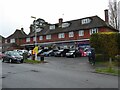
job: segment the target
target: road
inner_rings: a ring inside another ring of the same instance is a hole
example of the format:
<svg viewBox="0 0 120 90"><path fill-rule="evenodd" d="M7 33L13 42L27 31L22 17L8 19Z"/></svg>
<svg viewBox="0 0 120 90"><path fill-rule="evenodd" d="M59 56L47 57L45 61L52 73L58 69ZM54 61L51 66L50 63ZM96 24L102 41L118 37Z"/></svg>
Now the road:
<svg viewBox="0 0 120 90"><path fill-rule="evenodd" d="M18 64L2 63L2 88L118 88L118 77L116 76L107 75L94 73L94 67L93 67L88 63L87 58L74 58L56 57L46 57L45 60L49 63L37 64Z"/></svg>

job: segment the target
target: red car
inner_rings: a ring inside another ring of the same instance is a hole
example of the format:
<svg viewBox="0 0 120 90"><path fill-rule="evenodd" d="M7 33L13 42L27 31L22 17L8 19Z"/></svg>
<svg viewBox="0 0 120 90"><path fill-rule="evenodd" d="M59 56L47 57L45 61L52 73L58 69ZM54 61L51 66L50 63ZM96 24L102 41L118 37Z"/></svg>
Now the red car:
<svg viewBox="0 0 120 90"><path fill-rule="evenodd" d="M0 59L2 59L5 55L0 52Z"/></svg>

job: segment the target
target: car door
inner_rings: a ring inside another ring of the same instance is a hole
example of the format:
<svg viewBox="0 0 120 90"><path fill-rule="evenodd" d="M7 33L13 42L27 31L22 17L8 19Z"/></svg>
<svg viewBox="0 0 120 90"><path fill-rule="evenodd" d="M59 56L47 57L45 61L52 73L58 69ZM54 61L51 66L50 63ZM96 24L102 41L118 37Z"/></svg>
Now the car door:
<svg viewBox="0 0 120 90"><path fill-rule="evenodd" d="M9 59L9 52L5 52L4 61L8 61Z"/></svg>

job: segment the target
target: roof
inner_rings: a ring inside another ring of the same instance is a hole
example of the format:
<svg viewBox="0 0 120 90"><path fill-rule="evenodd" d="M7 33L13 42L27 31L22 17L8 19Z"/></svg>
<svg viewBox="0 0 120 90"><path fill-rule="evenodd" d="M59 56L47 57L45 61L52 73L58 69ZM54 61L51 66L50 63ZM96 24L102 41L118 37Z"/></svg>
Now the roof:
<svg viewBox="0 0 120 90"><path fill-rule="evenodd" d="M0 36L0 40L1 40L5 39L1 34Z"/></svg>
<svg viewBox="0 0 120 90"><path fill-rule="evenodd" d="M51 30L49 28L41 30L41 31L37 33L38 37L40 35L45 35L59 33L72 31L81 30L85 30L93 28L97 28L104 27L111 28L113 30L118 31L115 29L103 20L99 17L97 15L95 16L87 17L80 19L74 20L63 22L64 23L70 23L70 26L69 26L65 28L58 27L59 25L59 23L53 24L51 25L55 25L55 29ZM90 23L86 24L81 24L81 22L83 19L87 19L88 18L91 20ZM35 35L34 32L30 34L30 36L34 36Z"/></svg>
<svg viewBox="0 0 120 90"><path fill-rule="evenodd" d="M22 30L15 29L17 30L14 32L14 33L7 37L7 39L18 38L23 38L27 36L27 34Z"/></svg>

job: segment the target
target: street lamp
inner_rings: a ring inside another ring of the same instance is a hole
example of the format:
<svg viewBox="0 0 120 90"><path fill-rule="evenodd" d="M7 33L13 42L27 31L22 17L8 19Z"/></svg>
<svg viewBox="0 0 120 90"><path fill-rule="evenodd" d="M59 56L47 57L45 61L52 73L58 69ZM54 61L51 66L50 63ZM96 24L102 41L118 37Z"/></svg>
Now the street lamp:
<svg viewBox="0 0 120 90"><path fill-rule="evenodd" d="M35 48L37 45L37 37L36 24L36 17L32 16L30 17L33 18L35 22L34 25L35 37ZM35 60L37 60L37 53L35 51Z"/></svg>
<svg viewBox="0 0 120 90"><path fill-rule="evenodd" d="M37 44L37 37L36 26L36 17L32 16L30 17L33 18L35 22L34 25L35 37L35 47Z"/></svg>

